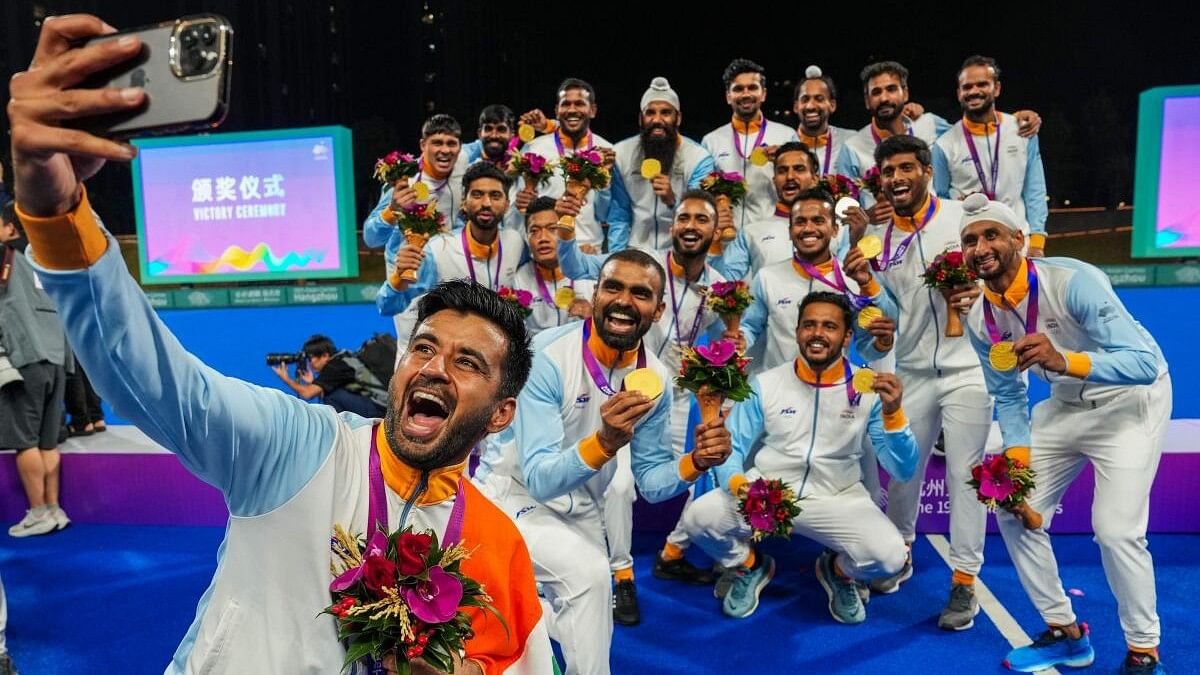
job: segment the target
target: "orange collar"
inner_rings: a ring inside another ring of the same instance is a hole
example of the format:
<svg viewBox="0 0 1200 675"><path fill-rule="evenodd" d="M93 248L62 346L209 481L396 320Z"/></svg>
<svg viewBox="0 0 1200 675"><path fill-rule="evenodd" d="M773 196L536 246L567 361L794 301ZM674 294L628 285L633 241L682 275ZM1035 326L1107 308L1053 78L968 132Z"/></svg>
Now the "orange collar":
<svg viewBox="0 0 1200 675"><path fill-rule="evenodd" d="M543 279L547 281L556 281L564 279L565 277L561 270L561 268L557 266L552 269L548 269L539 264L533 263L537 274Z"/></svg>
<svg viewBox="0 0 1200 675"><path fill-rule="evenodd" d="M733 129L737 132L746 135L757 133L764 122L765 118L760 110L758 117L747 124L734 115L731 122Z"/></svg>
<svg viewBox="0 0 1200 675"><path fill-rule="evenodd" d="M628 367L636 363L638 348L633 349L623 352L618 352L604 343L598 332L593 330L588 341L588 348L600 363L609 368L623 368ZM622 357L618 363L618 356Z"/></svg>
<svg viewBox="0 0 1200 675"><path fill-rule="evenodd" d="M437 180L445 180L449 174L439 174L425 156L422 154L421 163L421 171L424 173Z"/></svg>
<svg viewBox="0 0 1200 675"><path fill-rule="evenodd" d="M815 267L824 275L832 274L834 262L832 256L829 261L815 265ZM796 272L805 278L811 278L810 276L796 260L794 256L792 259L792 265Z"/></svg>
<svg viewBox="0 0 1200 675"><path fill-rule="evenodd" d="M872 117L871 125L880 139L885 139L891 136L893 134L890 130L879 127L875 122L875 121Z"/></svg>
<svg viewBox="0 0 1200 675"><path fill-rule="evenodd" d="M1028 275L1028 262L1023 256L1020 266L1012 282L1003 294L998 294L984 286L984 294L988 301L999 307L1017 307L1029 292Z"/></svg>
<svg viewBox="0 0 1200 675"><path fill-rule="evenodd" d="M844 369L842 365L842 358L830 365L820 374L819 381L817 375L808 364L803 357L799 357L795 360L794 371L797 377L809 385L831 385L841 383L844 379Z"/></svg>
<svg viewBox="0 0 1200 675"><path fill-rule="evenodd" d="M555 131L564 149L575 151L580 149L576 142L564 133L559 127ZM579 139L579 143L585 143L591 135L590 129L583 134L583 136Z"/></svg>
<svg viewBox="0 0 1200 675"><path fill-rule="evenodd" d="M831 134L827 131L826 133L815 136L810 136L798 131L800 142L810 148L824 147L829 140Z"/></svg>
<svg viewBox="0 0 1200 675"><path fill-rule="evenodd" d="M422 472L406 464L392 452L387 442L383 424L379 424L376 433L376 439L383 477L389 488L403 499L411 498L418 486ZM416 502L416 506L425 506L442 502L454 497L457 492L459 482L467 468L467 460L462 463L433 470L428 475L428 485Z"/></svg>
<svg viewBox="0 0 1200 675"><path fill-rule="evenodd" d="M790 213L791 205L779 201L776 204L774 214L777 217L790 219Z"/></svg>
<svg viewBox="0 0 1200 675"><path fill-rule="evenodd" d="M987 136L997 131L999 115L996 112L992 122L976 123L970 120L964 115L962 122L965 128L974 136Z"/></svg>
<svg viewBox="0 0 1200 675"><path fill-rule="evenodd" d="M898 214L894 216L893 220L896 226L900 229L907 232L912 232L916 230L918 223L923 222L929 208L932 203L931 195L927 194L926 198L922 205L911 217Z"/></svg>
<svg viewBox="0 0 1200 675"><path fill-rule="evenodd" d="M465 228L470 253L473 258L481 260L486 260L490 259L498 244L500 234L498 231L496 241L489 245L480 243L473 237L471 225L469 223Z"/></svg>

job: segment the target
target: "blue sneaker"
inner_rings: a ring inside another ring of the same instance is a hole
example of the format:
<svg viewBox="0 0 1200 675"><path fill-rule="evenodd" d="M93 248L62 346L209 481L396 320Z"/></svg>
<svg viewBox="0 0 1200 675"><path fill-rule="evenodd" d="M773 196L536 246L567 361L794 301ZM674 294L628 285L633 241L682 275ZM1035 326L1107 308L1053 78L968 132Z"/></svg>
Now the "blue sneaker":
<svg viewBox="0 0 1200 675"><path fill-rule="evenodd" d="M845 579L838 575L834 568L835 554L825 550L817 559L815 567L817 577L829 597L829 610L835 621L846 624L860 624L866 619L865 607L857 585L853 580Z"/></svg>
<svg viewBox="0 0 1200 675"><path fill-rule="evenodd" d="M1094 660L1094 651L1090 643L1086 624L1080 624L1081 636L1077 639L1071 639L1061 628L1051 628L1040 635L1031 645L1011 650L1003 663L1005 667L1020 672L1033 672L1059 666L1079 668L1090 666Z"/></svg>
<svg viewBox="0 0 1200 675"><path fill-rule="evenodd" d="M751 568L740 567L736 570L730 587L722 602L723 612L728 616L735 618L744 618L752 614L758 606L760 593L774 575L775 571L775 562L771 556L764 554L759 554L759 559L755 567Z"/></svg>
<svg viewBox="0 0 1200 675"><path fill-rule="evenodd" d="M1153 655L1129 651L1119 671L1120 675L1166 675L1167 671Z"/></svg>

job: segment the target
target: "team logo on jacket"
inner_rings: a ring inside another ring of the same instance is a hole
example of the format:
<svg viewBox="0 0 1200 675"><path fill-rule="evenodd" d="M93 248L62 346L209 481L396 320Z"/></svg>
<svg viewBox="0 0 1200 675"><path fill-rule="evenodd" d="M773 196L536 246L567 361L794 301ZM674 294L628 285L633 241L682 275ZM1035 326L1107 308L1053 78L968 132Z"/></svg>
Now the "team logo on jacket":
<svg viewBox="0 0 1200 675"><path fill-rule="evenodd" d="M1011 156L1017 155L1019 151L1018 145L1010 145L1006 147L1006 153Z"/></svg>
<svg viewBox="0 0 1200 675"><path fill-rule="evenodd" d="M780 416L786 418L790 418L795 416L797 412L796 408L792 407L785 407L779 411Z"/></svg>
<svg viewBox="0 0 1200 675"><path fill-rule="evenodd" d="M792 299L789 297L785 297L777 300L777 306L784 307L788 306L788 305L792 304Z"/></svg>
<svg viewBox="0 0 1200 675"><path fill-rule="evenodd" d="M843 410L840 414L840 418L844 420L853 420L856 416L856 410L853 408L848 408Z"/></svg>
<svg viewBox="0 0 1200 675"><path fill-rule="evenodd" d="M585 393L578 396L575 400L575 407L580 408L584 407L590 400L590 394Z"/></svg>
<svg viewBox="0 0 1200 675"><path fill-rule="evenodd" d="M1057 331L1059 328L1059 324L1056 318L1051 318L1046 320L1046 329L1049 331Z"/></svg>

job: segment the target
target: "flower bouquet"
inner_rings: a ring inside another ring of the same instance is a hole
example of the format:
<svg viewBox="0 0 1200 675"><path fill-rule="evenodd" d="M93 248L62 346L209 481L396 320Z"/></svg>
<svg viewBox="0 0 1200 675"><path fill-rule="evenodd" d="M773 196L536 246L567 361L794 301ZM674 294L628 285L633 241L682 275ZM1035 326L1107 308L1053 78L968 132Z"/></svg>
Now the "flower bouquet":
<svg viewBox="0 0 1200 675"><path fill-rule="evenodd" d="M564 158L558 162L558 167L566 183L566 192L582 201L590 189L601 190L608 186L611 176L609 170L604 166L602 154L594 150L586 150ZM564 215L558 220L558 225L567 230L574 230L575 220L574 216Z"/></svg>
<svg viewBox="0 0 1200 675"><path fill-rule="evenodd" d="M800 514L802 510L797 502L796 495L783 480L759 478L748 485L745 495L738 499L738 510L752 531L751 539L756 542L768 537L789 538L792 532L794 518Z"/></svg>
<svg viewBox="0 0 1200 675"><path fill-rule="evenodd" d="M872 167L857 181L859 188L868 190L878 202L882 196L882 186L880 173L878 167Z"/></svg>
<svg viewBox="0 0 1200 675"><path fill-rule="evenodd" d="M407 186L407 179L419 174L419 159L410 154L393 151L384 157L376 161L373 176L383 184L391 185L394 189L402 189ZM403 185L396 185L402 180Z"/></svg>
<svg viewBox="0 0 1200 675"><path fill-rule="evenodd" d="M700 181L700 188L713 195L717 203L719 209L730 209L741 202L747 194L747 188L742 175L736 172L730 172L712 171ZM721 240L730 241L736 237L736 231L731 227L725 227L719 234Z"/></svg>
<svg viewBox="0 0 1200 675"><path fill-rule="evenodd" d="M945 337L958 337L963 335L963 329L959 312L949 302L949 296L965 287L972 285L976 282L977 274L966 266L961 251L947 251L937 256L926 269L922 275L925 286L939 291L947 301L947 323L944 333Z"/></svg>
<svg viewBox="0 0 1200 675"><path fill-rule="evenodd" d="M708 290L706 300L708 307L724 321L728 330L736 332L739 328L741 316L753 301L753 296L750 295L748 285L742 280L730 282L715 282Z"/></svg>
<svg viewBox="0 0 1200 675"><path fill-rule="evenodd" d="M1008 511L1020 519L1027 529L1039 529L1043 523L1043 517L1029 506L1027 499L1030 492L1035 486L1035 472L1018 459L1002 454L973 467L968 484L977 490L977 498L991 510L999 508Z"/></svg>
<svg viewBox="0 0 1200 675"><path fill-rule="evenodd" d="M514 180L520 178L524 179L524 189L532 192L549 181L553 174L554 164L538 154L529 152L521 153L514 147L510 147L509 157L506 169L506 173Z"/></svg>
<svg viewBox="0 0 1200 675"><path fill-rule="evenodd" d="M390 535L377 531L365 542L348 534L339 526L334 527L333 548L339 562L334 565L335 578L330 586L333 603L322 612L335 616L339 639L348 645L343 669L350 669L358 661L369 658L378 662L394 652L399 673L408 674L411 669L410 662L418 658L442 672L452 672L455 658L474 634L470 615L463 609L472 608L491 612L502 620L482 586L461 572L460 563L470 556L470 551L460 542L442 549L433 531L415 532L411 526Z"/></svg>
<svg viewBox="0 0 1200 675"><path fill-rule="evenodd" d="M445 222L444 214L437 211L437 201L415 202L402 208L400 212L396 214L397 220L397 225L403 233L407 245L414 246L419 250L423 249L431 237L443 230ZM418 271L410 269L399 272L399 278L404 281L416 281Z"/></svg>
<svg viewBox="0 0 1200 675"><path fill-rule="evenodd" d="M497 292L501 299L512 304L521 314L525 318L529 317L532 313L531 303L533 296L529 291L510 288L502 285Z"/></svg>
<svg viewBox="0 0 1200 675"><path fill-rule="evenodd" d="M752 391L746 370L749 360L737 351L735 342L723 339L706 346L682 347L682 364L679 376L675 380L677 385L695 394L699 405L703 422L707 424L718 419L723 400L744 401L751 395Z"/></svg>
<svg viewBox="0 0 1200 675"><path fill-rule="evenodd" d="M828 174L821 177L818 181L818 186L826 190L833 196L835 204L843 198L848 197L857 201L859 199L860 191L859 185L853 180L845 175L837 174Z"/></svg>

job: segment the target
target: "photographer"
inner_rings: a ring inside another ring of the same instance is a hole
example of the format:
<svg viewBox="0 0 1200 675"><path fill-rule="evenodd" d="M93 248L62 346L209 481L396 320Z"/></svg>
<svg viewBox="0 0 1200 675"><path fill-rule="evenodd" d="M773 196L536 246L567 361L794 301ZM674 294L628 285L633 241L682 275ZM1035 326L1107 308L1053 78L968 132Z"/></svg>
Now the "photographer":
<svg viewBox="0 0 1200 675"><path fill-rule="evenodd" d="M275 373L300 397L306 399L321 398L322 402L332 407L339 412L352 412L368 418L382 418L386 409L366 395L367 387L359 379L355 367L346 361L352 357L348 352L338 351L330 338L322 335L314 335L305 342L301 352L309 364L306 370L301 363L297 368L298 381L289 376L287 363L279 363L271 366Z"/></svg>
<svg viewBox="0 0 1200 675"><path fill-rule="evenodd" d="M51 300L44 292L23 252L27 244L17 220L12 202L6 202L0 210L0 419L7 421L0 425L0 448L15 448L17 467L30 507L23 519L9 529L10 536L23 537L48 533L67 526L71 521L59 505L60 460L58 442L63 413L62 406L66 367L71 361L66 339Z"/></svg>

